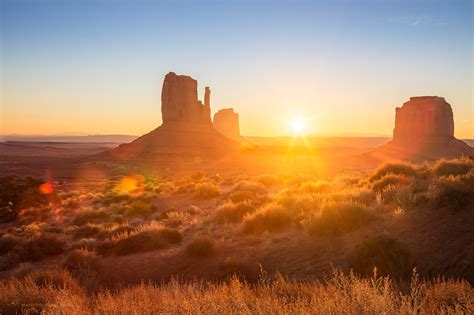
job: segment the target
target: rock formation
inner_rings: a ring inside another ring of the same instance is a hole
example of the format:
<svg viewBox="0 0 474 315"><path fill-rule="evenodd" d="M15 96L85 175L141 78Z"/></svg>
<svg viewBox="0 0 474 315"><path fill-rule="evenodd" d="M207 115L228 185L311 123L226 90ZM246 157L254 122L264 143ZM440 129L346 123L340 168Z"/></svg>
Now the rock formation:
<svg viewBox="0 0 474 315"><path fill-rule="evenodd" d="M184 125L199 124L207 125L211 124L210 111L210 91L209 87L205 87L205 104L198 100L197 81L188 76L181 75L177 75L173 72L171 72L166 75L163 83L161 99L162 103L161 109L163 124L172 123L184 123Z"/></svg>
<svg viewBox="0 0 474 315"><path fill-rule="evenodd" d="M451 158L466 155L470 155L474 154L474 148L469 147L466 143L454 137L454 125L453 112L450 104L446 102L444 98L436 96L422 96L418 97L411 97L409 101L404 103L402 107L396 107L395 126L393 133L393 140L386 145L379 148L372 152L371 155L382 160L393 159L406 159L417 160L428 159Z"/></svg>
<svg viewBox="0 0 474 315"><path fill-rule="evenodd" d="M213 123L214 128L219 132L225 136L232 139L241 141L241 138L239 124L239 114L234 112L233 108L227 108L220 110L214 114Z"/></svg>
<svg viewBox="0 0 474 315"><path fill-rule="evenodd" d="M171 72L166 75L163 83L161 99L162 125L149 133L142 136L130 143L120 145L119 147L105 152L97 158L121 160L153 160L159 157L166 156L170 157L175 156L186 158L195 156L211 158L225 154L240 149L240 144L226 137L215 130L212 125L210 113L210 87L205 87L204 104L198 100L197 81L188 76L180 75Z"/></svg>
<svg viewBox="0 0 474 315"><path fill-rule="evenodd" d="M427 143L441 143L449 141L454 138L454 126L453 113L450 104L447 103L444 98L435 96L424 96L422 97L411 97L409 102L405 102L401 108L396 107L395 126L393 136L393 142L405 145L413 145Z"/></svg>

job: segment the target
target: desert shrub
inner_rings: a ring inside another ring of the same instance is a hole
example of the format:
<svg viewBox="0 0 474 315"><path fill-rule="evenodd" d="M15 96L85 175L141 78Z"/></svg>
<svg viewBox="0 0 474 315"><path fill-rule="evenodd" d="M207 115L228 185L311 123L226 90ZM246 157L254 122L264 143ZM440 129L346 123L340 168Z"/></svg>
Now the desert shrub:
<svg viewBox="0 0 474 315"><path fill-rule="evenodd" d="M252 201L257 199L257 193L252 191L235 191L230 194L229 197L230 200L235 203L246 201Z"/></svg>
<svg viewBox="0 0 474 315"><path fill-rule="evenodd" d="M151 203L141 199L139 199L134 201L130 204L130 208L127 209L126 214L126 215L131 216L145 217L157 210L155 206L150 204Z"/></svg>
<svg viewBox="0 0 474 315"><path fill-rule="evenodd" d="M393 278L401 278L405 279L409 278L413 267L409 251L405 245L398 240L386 235L376 235L365 240L360 244L358 245L349 258L349 263L356 273L365 276L369 276L373 275L375 266L377 269L377 274L384 276L389 275Z"/></svg>
<svg viewBox="0 0 474 315"><path fill-rule="evenodd" d="M69 249L73 250L76 249L86 249L91 251L95 250L96 246L97 246L98 242L95 238L83 238L79 240L70 244Z"/></svg>
<svg viewBox="0 0 474 315"><path fill-rule="evenodd" d="M417 171L416 166L412 164L405 162L395 162L393 163L388 163L379 167L370 178L371 182L377 180L388 174L401 175L407 177L411 177L416 175Z"/></svg>
<svg viewBox="0 0 474 315"><path fill-rule="evenodd" d="M45 234L40 234L28 238L22 241L14 247L13 251L20 261L37 261L41 259L46 256L51 256L60 254L64 252L65 242L62 240L54 236Z"/></svg>
<svg viewBox="0 0 474 315"><path fill-rule="evenodd" d="M216 218L218 222L227 222L225 223L234 222L240 222L246 214L251 212L255 209L250 202L246 201L235 203L231 201L228 201L218 206L216 210Z"/></svg>
<svg viewBox="0 0 474 315"><path fill-rule="evenodd" d="M205 181L207 182L201 182L195 185L194 192L195 190L195 197L197 198L201 198L205 199L212 198L216 197L220 195L220 190L218 185L213 182L209 181Z"/></svg>
<svg viewBox="0 0 474 315"><path fill-rule="evenodd" d="M428 196L433 207L445 207L454 210L459 210L465 208L474 202L474 175L467 174L463 176L457 176L441 177L433 182L428 191Z"/></svg>
<svg viewBox="0 0 474 315"><path fill-rule="evenodd" d="M265 187L269 188L274 186L278 183L278 179L275 175L269 174L265 174L258 176L255 178L254 179L255 181L260 183L264 185Z"/></svg>
<svg viewBox="0 0 474 315"><path fill-rule="evenodd" d="M312 235L326 235L324 234L339 235L355 230L371 221L374 217L373 212L368 208L362 205L355 203L334 203L332 204L328 204L322 207L319 214L309 218L304 223L308 232Z"/></svg>
<svg viewBox="0 0 474 315"><path fill-rule="evenodd" d="M202 236L195 239L189 243L186 247L186 254L192 257L199 257L201 258L213 256L215 253L215 247L214 240L208 237Z"/></svg>
<svg viewBox="0 0 474 315"><path fill-rule="evenodd" d="M299 217L301 214L315 212L320 208L321 202L321 196L305 193L295 193L291 191L285 191L275 197L275 202L281 205L289 212L293 215L296 221L298 221L302 218Z"/></svg>
<svg viewBox="0 0 474 315"><path fill-rule="evenodd" d="M0 222L8 222L17 218L20 209L28 208L34 206L38 206L47 203L48 199L45 195L40 193L39 189L40 185L44 183L42 180L29 177L24 178L13 175L0 176Z"/></svg>
<svg viewBox="0 0 474 315"><path fill-rule="evenodd" d="M0 255L4 255L11 251L19 242L19 238L9 234L4 234L0 239Z"/></svg>
<svg viewBox="0 0 474 315"><path fill-rule="evenodd" d="M244 221L243 230L244 233L252 233L256 234L261 233L266 231L271 232L277 232L289 227L293 223L293 218L290 212L285 209L282 205L275 203L269 203L258 209L254 213L248 214L244 217Z"/></svg>
<svg viewBox="0 0 474 315"><path fill-rule="evenodd" d="M0 282L0 313L5 314L32 314L55 313L69 314L76 313L84 313L86 310L84 297L82 292L75 281L67 272L53 269L51 270L38 271L21 279L12 278L7 281Z"/></svg>
<svg viewBox="0 0 474 315"><path fill-rule="evenodd" d="M73 250L67 254L64 263L64 267L68 270L73 273L94 273L99 272L101 268L101 264L100 259L96 254L96 253L83 248L84 249L77 249Z"/></svg>
<svg viewBox="0 0 474 315"><path fill-rule="evenodd" d="M463 175L467 174L470 170L474 168L474 161L466 158L459 158L461 159L449 160L440 160L435 163L432 167L434 174L438 176Z"/></svg>
<svg viewBox="0 0 474 315"><path fill-rule="evenodd" d="M106 238L109 234L107 230L101 225L93 224L89 223L79 227L75 230L74 231L72 235L74 239L90 238L94 238L101 239Z"/></svg>
<svg viewBox="0 0 474 315"><path fill-rule="evenodd" d="M411 181L410 178L405 177L404 175L386 174L373 182L372 187L372 189L376 192L382 192L386 187L391 186L396 186L394 187L410 185Z"/></svg>
<svg viewBox="0 0 474 315"><path fill-rule="evenodd" d="M266 186L262 184L263 183L252 181L247 180L243 180L239 182L233 187L232 192L242 191L253 192L257 194L262 194L267 192Z"/></svg>
<svg viewBox="0 0 474 315"><path fill-rule="evenodd" d="M172 211L167 214L166 225L170 227L177 227L183 224L189 219L189 215L187 213L180 211Z"/></svg>
<svg viewBox="0 0 474 315"><path fill-rule="evenodd" d="M109 215L106 211L100 210L88 210L81 212L77 215L73 221L73 224L78 226L83 225L89 223L99 223L107 221L109 219Z"/></svg>
<svg viewBox="0 0 474 315"><path fill-rule="evenodd" d="M181 242L182 238L182 234L177 230L169 228L157 227L152 228L146 228L125 236L120 237L116 240L115 251L118 255L128 255L133 253L161 249L171 244L177 244Z"/></svg>
<svg viewBox="0 0 474 315"><path fill-rule="evenodd" d="M313 182L308 182L302 183L299 190L303 193L314 194L324 193L330 191L331 187L331 186L328 182L324 181L317 181Z"/></svg>

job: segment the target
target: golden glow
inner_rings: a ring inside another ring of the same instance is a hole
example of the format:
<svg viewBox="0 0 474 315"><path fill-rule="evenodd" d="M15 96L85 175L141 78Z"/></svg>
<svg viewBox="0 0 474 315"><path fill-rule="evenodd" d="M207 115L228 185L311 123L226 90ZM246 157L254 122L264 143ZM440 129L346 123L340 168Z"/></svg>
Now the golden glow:
<svg viewBox="0 0 474 315"><path fill-rule="evenodd" d="M117 193L121 194L134 195L134 196L139 195L143 193L145 184L144 177L140 175L136 174L131 174L133 175L128 175L123 177L118 183L115 188L117 192Z"/></svg>
<svg viewBox="0 0 474 315"><path fill-rule="evenodd" d="M291 127L293 135L300 136L298 135L303 135L305 131L305 122L300 118L295 118L291 123Z"/></svg>

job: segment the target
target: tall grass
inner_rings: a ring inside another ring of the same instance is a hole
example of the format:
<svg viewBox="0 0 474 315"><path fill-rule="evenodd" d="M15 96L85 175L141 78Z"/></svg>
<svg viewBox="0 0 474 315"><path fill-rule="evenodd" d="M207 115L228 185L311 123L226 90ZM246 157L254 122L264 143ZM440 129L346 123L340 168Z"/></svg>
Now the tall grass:
<svg viewBox="0 0 474 315"><path fill-rule="evenodd" d="M467 282L460 280L439 280L432 282L422 282L414 272L408 291L402 291L387 277L360 278L352 274L346 275L335 271L331 278L324 282L312 282L296 283L278 275L270 280L263 277L253 286L235 277L229 281L217 283L205 283L196 281L183 284L175 280L163 285L143 284L116 292L102 291L97 294L87 295L73 285L37 284L31 276L20 280L14 278L0 283L0 313L5 314L25 313L100 314L226 314L234 313L243 314L472 314L474 310L474 290Z"/></svg>

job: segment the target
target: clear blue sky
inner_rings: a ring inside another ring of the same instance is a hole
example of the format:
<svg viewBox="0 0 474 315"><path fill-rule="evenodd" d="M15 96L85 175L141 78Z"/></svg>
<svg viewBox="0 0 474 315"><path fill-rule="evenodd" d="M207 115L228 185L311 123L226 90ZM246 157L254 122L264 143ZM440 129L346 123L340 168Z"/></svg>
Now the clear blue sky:
<svg viewBox="0 0 474 315"><path fill-rule="evenodd" d="M272 1L268 0L252 1L14 1L1 0L1 133L46 134L68 132L143 134L161 123L160 96L163 77L169 71L190 75L199 81L200 95L208 84L212 91L211 105L213 113L221 108L232 107L240 113L243 135L279 135L288 133L289 122L296 117L306 120L308 133L363 133L392 134L395 108L414 95L444 95L454 110L457 136L474 139L473 87L473 1Z"/></svg>

